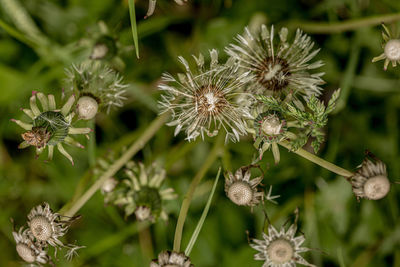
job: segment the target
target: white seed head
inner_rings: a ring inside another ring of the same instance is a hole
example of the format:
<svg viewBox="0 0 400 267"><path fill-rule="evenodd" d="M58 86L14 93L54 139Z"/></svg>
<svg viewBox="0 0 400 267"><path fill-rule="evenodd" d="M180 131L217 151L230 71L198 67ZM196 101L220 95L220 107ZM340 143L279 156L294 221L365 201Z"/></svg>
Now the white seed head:
<svg viewBox="0 0 400 267"><path fill-rule="evenodd" d="M367 180L364 185L364 193L365 195L368 199L377 200L384 198L388 193L390 189L390 183L387 177L382 175L378 175Z"/></svg>
<svg viewBox="0 0 400 267"><path fill-rule="evenodd" d="M98 109L98 104L96 100L91 97L87 96L82 96L84 97L80 97L77 103L77 112L80 118L84 119L85 120L89 120L93 118L94 118L97 113Z"/></svg>
<svg viewBox="0 0 400 267"><path fill-rule="evenodd" d="M262 126L262 131L267 135L272 136L281 134L280 133L282 128L282 124L278 116L274 114L270 115L262 122L261 128Z"/></svg>
<svg viewBox="0 0 400 267"><path fill-rule="evenodd" d="M142 221L148 220L151 219L151 209L149 207L145 206L139 206L135 211L135 213L137 220Z"/></svg>
<svg viewBox="0 0 400 267"><path fill-rule="evenodd" d="M253 198L253 190L249 184L245 182L238 181L236 182L235 182L231 185L230 186L227 193L229 198L233 202L238 205L249 205Z"/></svg>
<svg viewBox="0 0 400 267"><path fill-rule="evenodd" d="M267 248L267 253L270 260L276 264L283 264L289 262L292 258L294 254L294 250L292 245L291 244L291 243L284 239L278 239L273 241L272 241Z"/></svg>
<svg viewBox="0 0 400 267"><path fill-rule="evenodd" d="M387 42L384 48L384 53L389 60L393 61L400 60L400 39L392 39Z"/></svg>
<svg viewBox="0 0 400 267"><path fill-rule="evenodd" d="M46 241L51 237L53 233L52 226L48 219L43 216L36 216L30 220L30 229L35 238L36 238L41 241Z"/></svg>
<svg viewBox="0 0 400 267"><path fill-rule="evenodd" d="M36 261L35 251L32 249L27 245L23 243L18 243L16 246L16 250L19 256L25 261L29 263L32 263Z"/></svg>
<svg viewBox="0 0 400 267"><path fill-rule="evenodd" d="M93 51L90 57L92 59L100 59L104 58L107 54L109 50L106 44L101 43L94 45Z"/></svg>

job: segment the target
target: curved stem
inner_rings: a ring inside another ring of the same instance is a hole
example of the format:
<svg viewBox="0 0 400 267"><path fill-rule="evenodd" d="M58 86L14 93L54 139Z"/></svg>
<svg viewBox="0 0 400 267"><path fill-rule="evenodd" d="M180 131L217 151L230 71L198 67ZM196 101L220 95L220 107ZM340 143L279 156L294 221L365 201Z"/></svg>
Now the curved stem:
<svg viewBox="0 0 400 267"><path fill-rule="evenodd" d="M400 20L400 13L393 13L389 14L353 19L343 21L328 23L330 22L303 22L299 21L290 23L288 27L299 28L309 33L314 33L325 34L336 33L353 30L364 27L378 25L382 23L391 23Z"/></svg>
<svg viewBox="0 0 400 267"><path fill-rule="evenodd" d="M328 170L346 178L346 179L354 175L355 174L351 172L338 166L319 157L301 148L295 151L293 151L291 146L288 141L282 141L278 143L284 147L291 151L316 164Z"/></svg>
<svg viewBox="0 0 400 267"><path fill-rule="evenodd" d="M67 216L72 216L86 203L103 184L106 180L112 176L128 161L141 149L142 149L147 142L151 139L158 130L164 124L166 120L170 113L164 113L164 114L155 119L137 140L128 149L122 156L111 165L107 171L103 173L95 183L80 197L74 202L71 205L65 212L60 211L61 214Z"/></svg>
<svg viewBox="0 0 400 267"><path fill-rule="evenodd" d="M219 134L215 143L206 160L196 174L191 183L188 190L183 199L178 219L176 227L174 240L173 251L179 252L181 245L183 228L191 201L193 197L196 188L208 170L217 158L221 151L221 144L224 137L220 134Z"/></svg>

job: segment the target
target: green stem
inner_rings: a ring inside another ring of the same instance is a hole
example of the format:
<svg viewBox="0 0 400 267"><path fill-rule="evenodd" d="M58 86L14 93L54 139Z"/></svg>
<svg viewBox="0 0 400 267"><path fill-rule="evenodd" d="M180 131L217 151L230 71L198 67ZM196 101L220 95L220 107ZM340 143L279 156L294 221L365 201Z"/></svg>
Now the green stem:
<svg viewBox="0 0 400 267"><path fill-rule="evenodd" d="M348 178L354 175L355 174L351 172L321 158L301 148L293 152L314 163L328 170L346 178ZM290 151L292 151L292 148L288 141L283 141L279 142L280 145L286 148Z"/></svg>
<svg viewBox="0 0 400 267"><path fill-rule="evenodd" d="M89 126L87 126L93 130L90 134L90 138L88 142L88 150L89 164L91 168L94 167L94 166L96 162L96 142L95 125L95 119L93 119L88 122Z"/></svg>
<svg viewBox="0 0 400 267"><path fill-rule="evenodd" d="M352 19L344 21L330 23L328 22L303 22L299 21L290 23L289 27L295 28L299 28L309 33L314 33L325 34L336 33L353 30L364 27L378 25L382 23L391 23L400 20L400 13L394 13L388 14L383 15L373 16L362 18Z"/></svg>
<svg viewBox="0 0 400 267"><path fill-rule="evenodd" d="M180 250L182 238L183 228L191 201L193 197L195 190L206 173L207 171L215 161L218 156L221 152L221 144L223 139L223 135L219 134L213 148L209 154L206 160L196 174L191 183L188 190L183 199L178 219L176 227L174 240L173 251L179 252Z"/></svg>
<svg viewBox="0 0 400 267"><path fill-rule="evenodd" d="M145 131L137 140L135 143L133 143L123 155L111 165L109 169L105 172L99 178L85 193L72 204L68 210L64 212L59 212L66 216L73 216L94 194L102 186L105 181L116 173L120 168L124 166L126 162L132 158L139 150L143 148L146 143L151 139L158 130L164 124L168 117L170 113L165 113L155 119Z"/></svg>

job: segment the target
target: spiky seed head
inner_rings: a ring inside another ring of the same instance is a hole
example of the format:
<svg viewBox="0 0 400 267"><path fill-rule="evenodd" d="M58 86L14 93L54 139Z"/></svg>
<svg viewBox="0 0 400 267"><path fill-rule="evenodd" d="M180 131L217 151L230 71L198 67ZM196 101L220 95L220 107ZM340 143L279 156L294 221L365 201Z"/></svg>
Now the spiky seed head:
<svg viewBox="0 0 400 267"><path fill-rule="evenodd" d="M80 97L77 103L77 112L79 117L85 120L89 120L93 118L94 118L97 113L98 109L98 105L97 101L93 98L89 96L83 96L81 97Z"/></svg>
<svg viewBox="0 0 400 267"><path fill-rule="evenodd" d="M237 181L230 186L227 193L230 200L236 204L239 205L249 205L251 202L253 198L253 190L248 183L239 181Z"/></svg>
<svg viewBox="0 0 400 267"><path fill-rule="evenodd" d="M291 261L292 258L294 254L294 250L292 244L288 241L284 239L276 239L269 244L267 248L267 253L271 261L276 264L284 264L290 261Z"/></svg>
<svg viewBox="0 0 400 267"><path fill-rule="evenodd" d="M395 61L400 60L400 39L390 39L386 44L384 48L384 53L389 60L391 61Z"/></svg>
<svg viewBox="0 0 400 267"><path fill-rule="evenodd" d="M46 217L42 216L36 216L30 220L30 227L31 231L35 238L41 241L47 241L53 235L53 231L51 223Z"/></svg>
<svg viewBox="0 0 400 267"><path fill-rule="evenodd" d="M25 261L29 263L32 263L36 261L36 258L35 251L26 244L22 243L18 243L16 246L16 250L19 256Z"/></svg>
<svg viewBox="0 0 400 267"><path fill-rule="evenodd" d="M387 195L390 190L390 183L387 177L382 175L378 175L367 180L364 185L364 191L366 198L374 200L378 200L383 198Z"/></svg>

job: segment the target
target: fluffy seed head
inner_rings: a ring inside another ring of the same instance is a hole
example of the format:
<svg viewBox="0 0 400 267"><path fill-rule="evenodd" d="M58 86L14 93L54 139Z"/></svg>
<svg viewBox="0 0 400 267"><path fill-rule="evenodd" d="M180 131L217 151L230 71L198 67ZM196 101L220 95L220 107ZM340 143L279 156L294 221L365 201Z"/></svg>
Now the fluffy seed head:
<svg viewBox="0 0 400 267"><path fill-rule="evenodd" d="M364 191L366 198L370 199L375 200L381 199L387 195L390 190L390 183L387 177L382 175L378 175L367 180L364 185Z"/></svg>
<svg viewBox="0 0 400 267"><path fill-rule="evenodd" d="M238 141L241 135L246 134L246 119L251 118L249 107L253 99L251 95L243 92L244 85L254 76L248 72L240 73L238 64L232 59L228 60L225 64L218 64L218 54L216 50L210 50L211 63L209 67L205 66L203 54L198 57L194 57L198 67L194 71L189 67L189 63L182 57L179 58L187 72L178 74L178 79L167 73L163 74L163 83L159 85L159 89L163 91L162 99L159 103L161 108L161 113L171 111L173 120L166 125L175 126L175 136L183 129L186 134L186 139L190 141L195 139L200 135L204 140L204 135L215 136L221 129L226 131L226 136L225 141Z"/></svg>
<svg viewBox="0 0 400 267"><path fill-rule="evenodd" d="M98 109L98 105L97 101L93 98L88 96L84 96L80 97L77 103L77 112L80 118L84 119L85 120L89 120L93 118L94 118L97 113Z"/></svg>
<svg viewBox="0 0 400 267"><path fill-rule="evenodd" d="M389 60L394 61L400 60L400 39L392 39L387 42L384 48L384 53Z"/></svg>
<svg viewBox="0 0 400 267"><path fill-rule="evenodd" d="M251 202L253 198L253 191L249 184L247 183L238 181L238 182L233 183L229 188L227 194L230 200L236 204L239 205L249 205Z"/></svg>
<svg viewBox="0 0 400 267"><path fill-rule="evenodd" d="M52 226L48 219L46 217L42 216L36 216L30 220L30 229L35 238L39 240L40 241L47 241L51 237L53 233Z"/></svg>
<svg viewBox="0 0 400 267"><path fill-rule="evenodd" d="M273 241L268 245L267 249L267 253L271 261L277 264L283 264L289 262L292 258L294 254L294 250L292 245L287 240L283 239L278 239Z"/></svg>
<svg viewBox="0 0 400 267"><path fill-rule="evenodd" d="M284 99L289 94L294 96L301 95L306 98L312 95L319 95L322 89L319 87L325 82L321 79L322 73L310 73L311 70L321 67L323 65L322 61L309 62L315 57L319 50L312 50L314 44L311 40L311 38L298 29L292 43L288 41L288 28L283 28L278 32L279 39L275 37L276 35L273 25L269 30L264 24L260 28L253 32L246 27L243 35L237 35L236 39L236 43L231 44L226 50L229 55L239 62L242 71L248 71L256 77L248 83L247 90L252 93L267 96L271 95L275 97Z"/></svg>

